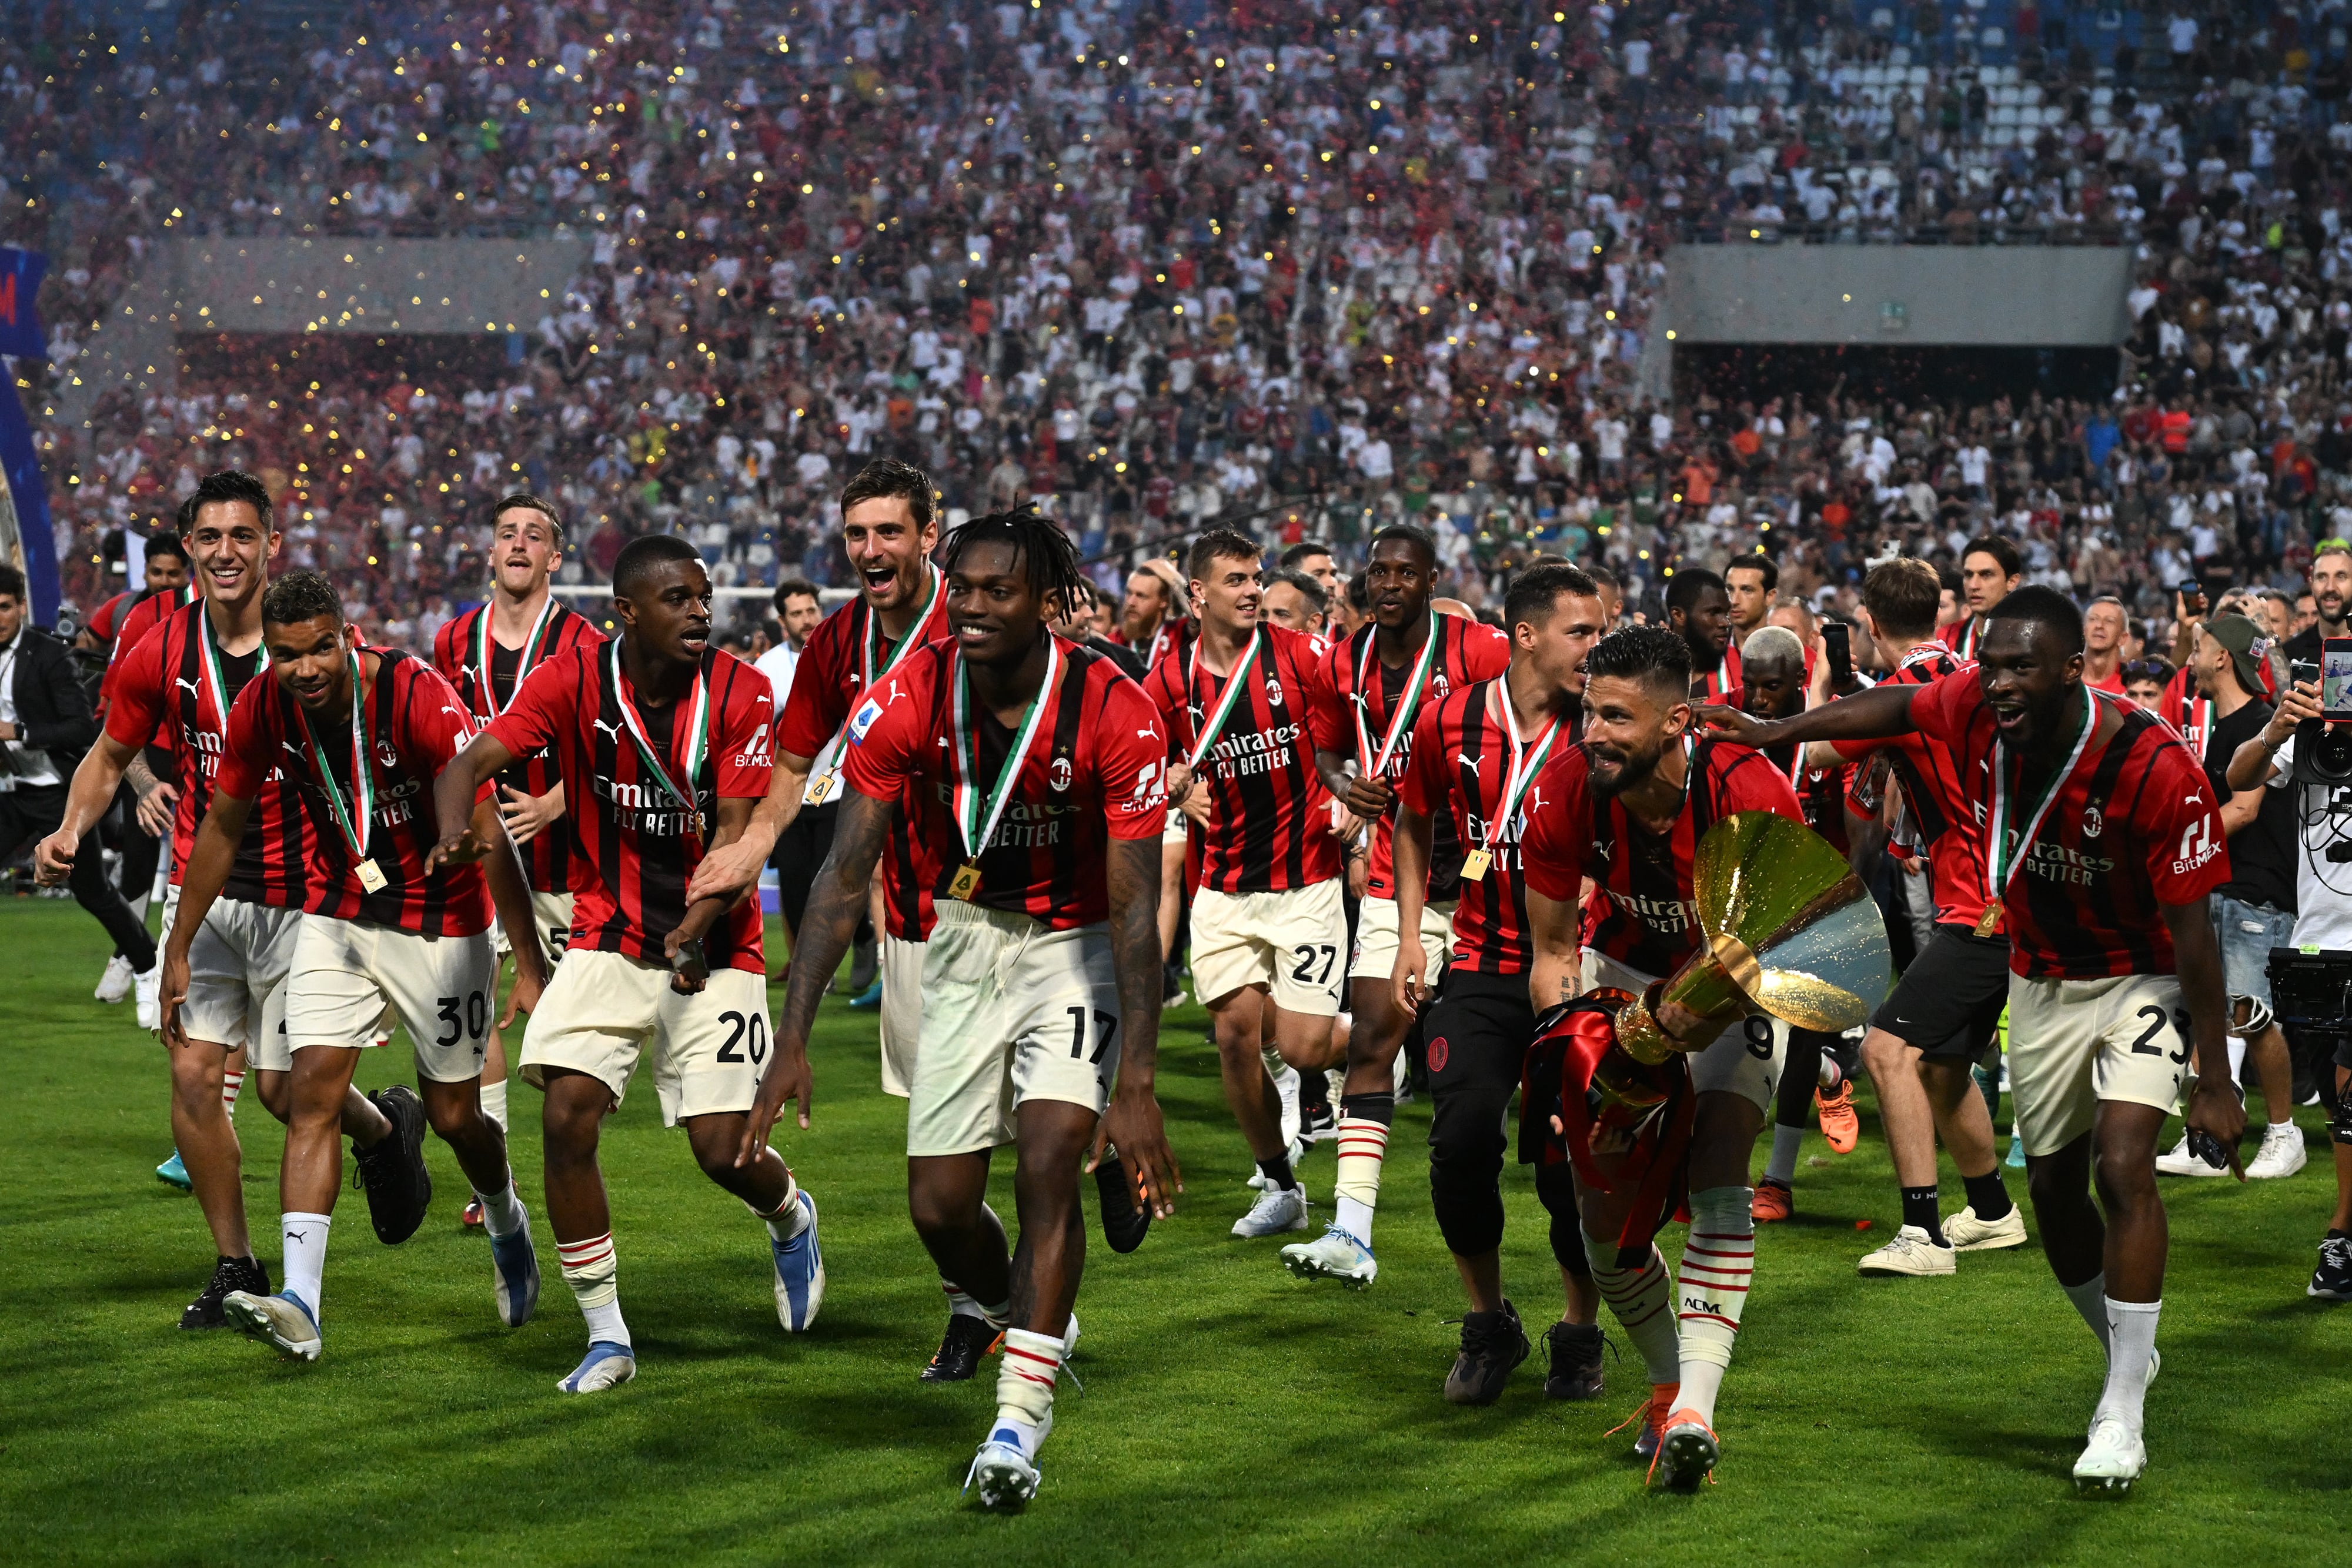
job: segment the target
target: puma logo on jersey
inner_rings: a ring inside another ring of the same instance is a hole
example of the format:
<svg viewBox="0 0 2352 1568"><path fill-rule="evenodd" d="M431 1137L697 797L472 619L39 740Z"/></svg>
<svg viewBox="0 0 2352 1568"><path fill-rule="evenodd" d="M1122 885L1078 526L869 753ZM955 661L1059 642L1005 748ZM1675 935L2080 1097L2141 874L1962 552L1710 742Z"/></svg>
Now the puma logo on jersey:
<svg viewBox="0 0 2352 1568"><path fill-rule="evenodd" d="M183 676L176 679L176 684L189 692L192 695L199 693L200 689L197 683Z"/></svg>
<svg viewBox="0 0 2352 1568"><path fill-rule="evenodd" d="M616 744L620 734L620 727L596 718L593 723L594 728L610 735Z"/></svg>

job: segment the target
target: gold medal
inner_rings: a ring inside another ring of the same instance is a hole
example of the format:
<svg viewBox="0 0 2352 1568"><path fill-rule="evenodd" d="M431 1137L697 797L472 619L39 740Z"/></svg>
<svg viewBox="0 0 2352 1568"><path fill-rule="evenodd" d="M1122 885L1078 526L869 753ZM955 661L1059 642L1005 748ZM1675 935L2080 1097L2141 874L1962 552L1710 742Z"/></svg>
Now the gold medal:
<svg viewBox="0 0 2352 1568"><path fill-rule="evenodd" d="M824 803L832 792L835 782L836 774L829 770L813 781L805 793L805 804L817 805Z"/></svg>
<svg viewBox="0 0 2352 1568"><path fill-rule="evenodd" d="M387 885L387 878L372 857L357 862L355 873L363 889L370 894L380 892Z"/></svg>
<svg viewBox="0 0 2352 1568"><path fill-rule="evenodd" d="M959 901L970 901L978 889L981 874L977 862L968 860L956 872L950 880L948 890L949 896Z"/></svg>
<svg viewBox="0 0 2352 1568"><path fill-rule="evenodd" d="M1997 935L2004 913L2003 904L2000 899L1996 898L1989 901L1975 928L1975 935L1982 939Z"/></svg>
<svg viewBox="0 0 2352 1568"><path fill-rule="evenodd" d="M1492 862L1491 852L1484 848L1470 852L1465 856L1461 873L1462 878L1472 881L1483 881Z"/></svg>

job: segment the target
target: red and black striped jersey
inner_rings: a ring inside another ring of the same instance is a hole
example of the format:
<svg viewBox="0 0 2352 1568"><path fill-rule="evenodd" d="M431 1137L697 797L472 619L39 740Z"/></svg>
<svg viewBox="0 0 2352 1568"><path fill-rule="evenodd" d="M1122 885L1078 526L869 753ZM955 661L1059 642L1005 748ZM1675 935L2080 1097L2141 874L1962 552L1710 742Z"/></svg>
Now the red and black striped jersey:
<svg viewBox="0 0 2352 1568"><path fill-rule="evenodd" d="M997 822L978 857L980 878L971 901L982 906L1028 915L1054 929L1081 928L1108 919L1108 841L1158 839L1164 829L1166 739L1151 701L1107 656L1056 638L1055 676L1039 694L1034 732ZM983 802L999 783L1017 735L982 705L972 704L961 747L954 716L963 664L955 644L944 642L921 646L869 693L847 725L845 781L868 798L897 803L910 794L913 817L896 836L918 839L929 849L933 897L944 897L969 853L956 814L958 786L968 783Z"/></svg>
<svg viewBox="0 0 2352 1568"><path fill-rule="evenodd" d="M776 750L813 760L816 765L810 787L813 797L822 788L824 802L839 801L841 758L838 737L866 684L869 665L877 676L890 667L894 647L886 637L863 593L824 617L803 648L777 721ZM933 921L930 890L939 866L931 846L902 832L887 844L880 863L888 934L908 941L926 940ZM950 637L943 583L936 575L930 601L904 652ZM911 816L911 802L901 802L902 817Z"/></svg>
<svg viewBox="0 0 2352 1568"><path fill-rule="evenodd" d="M1348 742L1336 699L1328 685L1328 651L1318 638L1261 622L1259 643L1246 681L1199 768L1210 794L1197 886L1229 894L1296 889L1334 879L1341 871L1339 845L1330 832L1329 797L1315 767L1315 751L1343 752ZM1187 623L1147 676L1142 687L1163 720L1171 762L1187 759L1225 695L1229 681L1200 664L1198 626Z"/></svg>
<svg viewBox="0 0 2352 1568"><path fill-rule="evenodd" d="M205 654L210 632L202 602L176 609L113 667L113 697L106 715L107 733L119 743L135 748L160 743L170 755L176 790L171 881L177 885L192 852L198 825L207 810L226 743L227 718L241 693L260 670L260 650L217 658L223 691L213 693ZM273 758L252 807L223 896L284 908L300 908L305 898L310 824L297 786Z"/></svg>
<svg viewBox="0 0 2352 1568"><path fill-rule="evenodd" d="M488 670L482 668L481 630L492 611L487 602L446 623L436 635L433 663L458 693L477 729L486 727L512 703L517 689L531 671L578 646L601 644L603 634L583 617L561 605L550 603L548 618L528 647L509 650L491 638ZM542 831L521 848L529 885L537 891L562 892L572 890L572 839L564 832ZM529 753L516 752L521 760L499 775L494 783L536 798L554 789L559 778L551 749L544 747Z"/></svg>
<svg viewBox="0 0 2352 1568"><path fill-rule="evenodd" d="M102 679L99 705L102 712L112 699L117 667L127 654L136 650L153 629L178 611L197 601L200 596L194 582L180 589L148 594L123 606L114 631L108 670Z"/></svg>
<svg viewBox="0 0 2352 1568"><path fill-rule="evenodd" d="M698 680L706 706L699 750L688 728L697 706L693 695L656 706L644 701L620 664L621 643L579 641L533 669L507 709L485 731L515 756L544 751L566 792L565 831L572 842L575 900L570 945L666 964L665 942L688 912L684 893L716 824L719 800L764 798L772 777L772 688L755 667L715 648L703 655ZM747 899L719 917L703 940L709 965L765 973L760 904ZM641 756L623 697L642 722L646 742L673 782L692 795L704 831Z"/></svg>
<svg viewBox="0 0 2352 1568"><path fill-rule="evenodd" d="M1850 839L1845 821L1845 813L1857 769L1850 763L1822 769L1800 767L1798 744L1764 748L1767 758L1789 779L1799 800L1806 825L1843 854L1850 852ZM1724 705L1748 712L1748 695L1743 685L1730 692Z"/></svg>
<svg viewBox="0 0 2352 1568"><path fill-rule="evenodd" d="M1591 876L1608 904L1586 940L1592 948L1635 970L1664 977L1700 946L1702 939L1693 893L1693 862L1697 844L1716 821L1743 810L1769 810L1801 823L1802 812L1786 775L1759 751L1726 737L1712 736L1687 742L1687 787L1683 810L1668 833L1654 833L1630 814L1621 800L1589 789L1589 757L1581 747L1555 760L1538 782L1542 799L1530 801L1521 841L1528 885L1559 904L1576 901L1583 876Z"/></svg>
<svg viewBox="0 0 2352 1568"><path fill-rule="evenodd" d="M1928 855L1937 923L1976 925L1985 907L1983 812L1990 792L1979 792L1962 775L1959 757L1916 732L1884 740L1833 743L1841 755L1856 761L1882 750L1888 756L1919 844ZM1881 685L1927 686L1957 674L1973 674L1975 666L1950 652L1940 641L1916 643ZM1857 810L1867 813L1875 808L1853 796Z"/></svg>
<svg viewBox="0 0 2352 1568"><path fill-rule="evenodd" d="M1528 921L1520 845L1529 812L1540 803L1543 774L1540 770L1496 842L1494 830L1512 763L1509 732L1495 712L1495 701L1506 699L1500 679L1477 683L1423 710L1416 724L1412 759L1399 788L1402 799L1417 812L1435 820L1448 818L1465 852L1490 848L1493 862L1482 878L1461 878L1458 903L1452 918L1453 962L1475 972L1500 975L1521 974L1531 967L1534 956ZM1574 748L1582 725L1580 707L1571 701L1551 749L1554 756ZM1542 745L1540 733L1522 737L1530 749Z"/></svg>
<svg viewBox="0 0 2352 1568"><path fill-rule="evenodd" d="M2216 716L2211 700L2200 695L2193 670L2185 667L2176 672L2166 686L2159 701L2158 714L2188 745L2193 758L2206 758L2210 737ZM2251 694L2259 700L2265 695L2260 691Z"/></svg>
<svg viewBox="0 0 2352 1568"><path fill-rule="evenodd" d="M379 889L368 891L319 769L322 761L337 794L357 820L349 718L308 725L277 678L250 680L233 706L215 789L233 798L251 799L264 784L264 768L285 773L293 782L309 817L307 912L433 936L466 936L487 929L491 910L480 865L448 866L426 875L422 862L438 839L432 791L437 774L471 738L473 731L456 692L430 665L400 649L362 651L362 668L373 666L373 683L364 695L365 765L373 799L365 854L385 879Z"/></svg>
<svg viewBox="0 0 2352 1568"><path fill-rule="evenodd" d="M84 623L84 628L107 646L110 659L121 618L145 596L142 590L125 590L109 598L91 612Z"/></svg>
<svg viewBox="0 0 2352 1568"><path fill-rule="evenodd" d="M1741 655L1736 635L1716 664L1703 668L1694 667L1690 696L1696 701L1729 705L1735 701L1735 695L1742 685ZM1812 654L1807 649L1807 670L1810 676Z"/></svg>
<svg viewBox="0 0 2352 1568"><path fill-rule="evenodd" d="M1333 645L1328 657L1329 684L1338 702L1339 726L1361 768L1369 771L1372 760L1363 754L1366 737L1375 758L1412 674L1412 666L1391 669L1373 652L1377 626L1369 622L1346 641ZM1500 677L1510 664L1510 640L1500 630L1454 615L1437 614L1432 634L1441 640L1420 705L1424 709L1466 685ZM1434 827L1427 898L1437 903L1454 898L1463 852L1448 821ZM1393 899L1392 810L1376 824L1366 885L1370 896ZM1402 779L1410 765L1416 711L1388 765L1387 777L1392 785Z"/></svg>
<svg viewBox="0 0 2352 1568"><path fill-rule="evenodd" d="M2103 744L2094 734L2024 851L2017 851L2002 898L2014 971L2028 977L2090 978L2175 973L2173 947L2161 907L2191 904L2229 880L2231 863L2215 791L2200 765L2171 728L2134 705L2101 694L2095 713L2116 712L2121 723ZM1920 735L1958 759L1959 772L1989 820L1993 812L1993 768L2004 767L2003 792L2021 806L2006 834L2013 841L2031 820L2019 788L2021 761L1997 747L1994 722L1973 667L1949 674L1923 689L1910 710Z"/></svg>

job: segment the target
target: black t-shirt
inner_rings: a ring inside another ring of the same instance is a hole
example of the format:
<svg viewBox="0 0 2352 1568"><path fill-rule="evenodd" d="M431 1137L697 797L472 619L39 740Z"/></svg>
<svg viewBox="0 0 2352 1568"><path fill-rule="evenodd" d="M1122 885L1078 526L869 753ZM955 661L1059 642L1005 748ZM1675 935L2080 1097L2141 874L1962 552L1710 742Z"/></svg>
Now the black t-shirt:
<svg viewBox="0 0 2352 1568"><path fill-rule="evenodd" d="M2231 879L2217 890L2222 896L2293 914L2296 911L2297 789L2263 788L2258 816L2229 839ZM2271 706L2252 699L2210 725L2205 759L2209 773L2217 777L2242 744L2261 733L2272 715Z"/></svg>

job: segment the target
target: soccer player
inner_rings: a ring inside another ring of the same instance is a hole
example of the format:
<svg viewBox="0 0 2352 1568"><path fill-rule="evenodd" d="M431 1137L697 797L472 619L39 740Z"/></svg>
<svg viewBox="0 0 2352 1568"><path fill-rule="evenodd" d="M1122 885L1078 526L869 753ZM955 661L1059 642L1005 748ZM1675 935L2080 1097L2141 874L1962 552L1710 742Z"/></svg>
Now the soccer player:
<svg viewBox="0 0 2352 1568"><path fill-rule="evenodd" d="M1334 1195L1368 1230L1395 1108L1395 1062L1414 1019L1396 1004L1391 979L1402 930L1392 861L1393 810L1399 782L1410 765L1414 727L1422 709L1462 687L1499 677L1509 665L1511 641L1496 629L1431 610L1436 577L1436 548L1431 535L1412 525L1398 523L1375 533L1362 574L1369 619L1355 633L1331 647L1328 676L1346 727L1351 727L1357 773L1349 778L1339 752L1318 749L1318 766L1328 786L1352 814L1350 855L1362 854L1369 837L1369 862L1348 975L1352 1021L1339 1123ZM1464 852L1449 815L1433 826L1421 933L1425 951L1446 953ZM1433 991L1436 956L1423 983Z"/></svg>
<svg viewBox="0 0 2352 1568"><path fill-rule="evenodd" d="M226 749L229 715L246 686L268 669L261 615L265 568L278 546L267 487L241 472L206 475L182 510L200 599L174 609L110 670L106 729L75 772L63 823L36 851L40 881L63 882L89 831L149 745L161 737L171 754L173 867L162 925L165 944L181 932L191 966L175 1035L165 1040L173 1082L172 1123L187 1180L216 1245L213 1276L179 1318L185 1330L226 1327L225 1299L236 1290L267 1294L268 1276L252 1249L241 1183L241 1148L229 1115L248 1060L264 1105L281 1122L290 1113L283 988L308 889L310 819L290 776L278 768L257 787L221 893L200 918L180 914L181 891ZM423 1112L410 1090L395 1086L371 1098L349 1089L341 1104L340 1129L352 1137L376 1231L386 1241L404 1240L421 1223L428 1185L420 1150Z"/></svg>
<svg viewBox="0 0 2352 1568"><path fill-rule="evenodd" d="M541 667L505 710L440 773L435 798L441 835L434 863L472 858L483 846L467 841L468 800L517 758L551 752L551 779L564 787L579 861L569 954L534 1010L523 1040L521 1075L541 1090L547 1199L565 1278L583 1310L590 1342L581 1364L558 1385L567 1393L601 1392L635 1375L635 1346L619 1305L610 1205L597 1157L601 1121L618 1107L649 1041L656 1047L655 1084L665 1125L683 1126L698 1164L711 1180L743 1201L768 1227L779 1322L792 1333L813 1325L826 1285L814 1203L772 1150L736 1160L770 1040L760 906L753 901L685 895L701 845L737 839L771 783L772 687L755 669L710 645L710 582L695 547L673 535L634 539L616 558L612 592L621 634L609 643L580 643Z"/></svg>
<svg viewBox="0 0 2352 1568"><path fill-rule="evenodd" d="M1894 1238L1859 1260L1858 1272L1872 1277L1936 1276L1956 1272L1958 1250L2008 1249L2027 1240L2023 1218L2002 1184L1990 1113L1971 1082L1970 1064L1989 1059L2010 991L2011 945L2000 919L1986 920L1984 830L1974 789L1955 755L1916 732L1887 739L1808 746L1811 761L1885 753L1927 855L1935 908L1934 934L1871 1019L1861 1051L1873 1080L1900 1193L1901 1223ZM1930 685L1966 667L1934 633L1941 582L1924 562L1903 559L1874 567L1864 582L1864 617L1881 660L1892 671L1881 685L1906 689ZM1950 1218L1941 1218L1935 1143L1939 1134L1963 1180L1968 1204Z"/></svg>
<svg viewBox="0 0 2352 1568"><path fill-rule="evenodd" d="M1757 1224L1783 1221L1793 1213L1793 1178L1804 1133L1818 1103L1822 1134L1836 1153L1850 1153L1856 1145L1857 1119L1835 1053L1840 1037L1791 1026L1776 1102L1772 1144L1765 1175L1756 1186L1752 1210ZM1776 624L1759 627L1741 643L1742 685L1731 695L1732 705L1765 719L1782 717L1804 709L1810 698L1804 645L1797 630ZM1846 764L1833 761L1829 768L1809 768L1801 747L1791 745L1766 753L1775 767L1788 774L1808 825L1843 853L1849 849L1844 816L1848 783ZM1803 612L1801 604L1781 607Z"/></svg>
<svg viewBox="0 0 2352 1568"><path fill-rule="evenodd" d="M1550 762L1520 839L1534 960L1529 971L1530 1003L1544 1008L1604 986L1638 995L1701 948L1692 878L1696 849L1710 827L1738 811L1763 810L1802 821L1789 779L1759 751L1695 732L1689 640L1681 632L1629 626L1599 642L1587 659L1582 746ZM1658 1478L1672 1487L1694 1486L1713 1469L1720 1447L1713 1427L1716 1402L1752 1282L1754 1254L1748 1164L1780 1072L1786 1030L1767 1018L1748 1017L1689 1056L1696 1111L1687 1166L1689 1227L1677 1291L1671 1293L1655 1242L1631 1260L1619 1243L1633 1200L1630 1192L1579 1189L1580 1223L1596 1285L1643 1358L1653 1387L1636 1452L1654 1458ZM1696 1042L1698 1021L1671 1005L1658 1020L1669 1031ZM1588 936L1580 936L1582 883L1597 884L1599 908ZM1678 1296L1679 1333L1666 1308Z"/></svg>
<svg viewBox="0 0 2352 1568"><path fill-rule="evenodd" d="M603 641L590 622L556 601L549 585L562 559L564 534L561 518L550 503L525 491L501 498L492 509L492 577L487 601L446 623L435 638L434 664L464 700L471 728L479 729L506 711L531 671L580 645ZM572 925L573 835L561 828L567 801L549 751L526 756L497 780L497 797L509 838L522 852L535 925L552 964L561 957ZM483 1111L503 1129L508 1125L508 1063L500 1031L493 1025L483 1063ZM494 949L502 960L510 948L503 925L493 925ZM478 1210L470 1205L463 1217L468 1228L482 1223Z"/></svg>
<svg viewBox="0 0 2352 1568"><path fill-rule="evenodd" d="M1286 548L1279 558L1280 572L1298 572L1313 580L1319 586L1326 605L1343 592L1344 583L1329 547L1318 541L1307 540Z"/></svg>
<svg viewBox="0 0 2352 1568"><path fill-rule="evenodd" d="M2197 1074L2186 1117L2193 1134L2216 1139L2233 1170L2245 1118L2226 1054L2223 972L2206 894L2229 878L2229 856L2214 788L2175 733L2151 715L2094 693L2083 681L2083 614L2060 592L2032 585L2013 591L1985 615L1977 664L1923 685L1891 683L1779 725L1771 739L1872 739L1915 733L1950 758L1986 818L1983 930L2008 929L2011 1081L2044 1251L2064 1291L2106 1352L2105 1383L2074 1474L2081 1491L2124 1493L2144 1470L2143 1397L2153 1371L2168 1235L2154 1166L2157 1139L2193 1054Z"/></svg>
<svg viewBox="0 0 2352 1568"><path fill-rule="evenodd" d="M528 1222L507 1165L505 1133L483 1113L478 1091L495 978L483 870L426 866L435 835L422 808L433 778L471 735L458 695L431 666L400 651L362 649L324 576L298 570L264 590L259 612L270 679L250 681L233 705L210 809L197 831L164 960L163 1001L166 1041L184 1044L192 942L228 880L256 798L279 768L295 784L309 816L306 902L288 969L282 1026L291 1061L289 1127L280 1177L285 1277L278 1293L233 1290L222 1302L230 1323L293 1361L320 1357L323 1268L342 1162L338 1132L361 1051L376 1043L386 1009L396 1011L412 1037L425 1117L455 1154L482 1204L492 1245L494 1303L503 1323L520 1327L535 1310L539 1274ZM545 977L526 890L494 805L485 796L473 814L473 833L497 853L488 867L488 883L516 945L518 979L509 1008L529 1009Z"/></svg>
<svg viewBox="0 0 2352 1568"><path fill-rule="evenodd" d="M1197 627L1182 627L1144 685L1168 735L1168 797L1180 804L1201 796L1202 850L1191 915L1191 958L1196 990L1211 1017L1225 1095L1265 1183L1251 1209L1231 1228L1235 1237L1254 1239L1306 1228L1308 1203L1293 1169L1276 1088L1261 1050L1269 1036L1283 1063L1306 1072L1324 1071L1339 1008L1347 935L1339 853L1314 756L1342 746L1340 716L1318 641L1263 621L1263 554L1255 540L1216 528L1196 539L1189 554L1190 593L1200 612Z"/></svg>
<svg viewBox="0 0 2352 1568"><path fill-rule="evenodd" d="M1526 976L1532 961L1519 844L1521 827L1550 760L1575 748L1580 729L1585 659L1600 638L1601 602L1591 579L1572 565L1543 565L1517 574L1504 603L1513 657L1505 676L1474 684L1423 709L1404 779L1394 841L1400 935L1391 985L1398 1006L1423 1017L1433 1106L1430 1173L1433 1209L1471 1302L1459 1354L1444 1385L1450 1403L1491 1405L1528 1348L1517 1312L1504 1293L1498 1249L1506 1221L1499 1182L1506 1151L1505 1113L1520 1082L1527 1048L1536 1030ZM1601 1392L1601 1338L1595 1321L1599 1302L1580 1234L1570 1166L1539 1166L1536 1178L1566 1297L1562 1317L1545 1334L1550 1366L1545 1391L1555 1397L1589 1398ZM1466 852L1452 925L1452 954L1434 998L1425 994L1421 919L1435 818L1449 817ZM1370 1205L1344 1198L1333 1227L1318 1242L1285 1249L1294 1272L1368 1283L1373 1272Z"/></svg>
<svg viewBox="0 0 2352 1568"><path fill-rule="evenodd" d="M809 638L778 723L773 782L739 839L712 846L693 871L688 897L739 896L752 887L772 851L796 874L780 876L780 904L795 943L814 871L828 859L842 801L843 727L864 697L923 645L949 635L943 580L929 557L939 541L935 488L924 471L892 458L871 461L844 489L840 498L843 547L859 580L860 595L826 617ZM881 918L880 1078L885 1093L907 1096L921 1006L921 949L932 920L928 883L930 847L908 835L893 838L882 852L879 886L877 917Z"/></svg>
<svg viewBox="0 0 2352 1568"><path fill-rule="evenodd" d="M796 1101L805 1125L810 1080L804 1048L823 985L846 948L871 862L887 840L902 833L935 846L935 927L923 952L921 1030L908 1110L908 1190L916 1227L943 1277L958 1288L957 1315L995 1314L1005 1323L997 1412L966 1479L985 1508L1016 1507L1034 1496L1086 1247L1076 1177L1114 1146L1132 1179L1129 1198L1164 1217L1181 1181L1153 1094L1161 973L1155 913L1167 745L1149 699L1102 656L1051 635L1059 603L1085 590L1075 548L1057 526L1027 508L976 517L950 536L944 559L953 641L925 645L867 695L848 724L848 791L834 849L818 881L793 958L782 1022L739 1159L757 1158L784 1102ZM1003 1229L982 1201L994 1147L1014 1145L1019 1247L1008 1259Z"/></svg>
<svg viewBox="0 0 2352 1568"><path fill-rule="evenodd" d="M1743 652L1749 637L1765 624L1774 607L1780 572L1776 562L1768 555L1753 554L1734 559L1721 571L1729 606L1730 646Z"/></svg>
<svg viewBox="0 0 2352 1568"><path fill-rule="evenodd" d="M1666 586L1667 628L1685 639L1694 674L1691 695L1694 699L1718 702L1740 685L1739 653L1733 637L1730 601L1723 579L1711 571L1694 568L1676 572Z"/></svg>
<svg viewBox="0 0 2352 1568"><path fill-rule="evenodd" d="M1953 657L1963 664L1976 660L1985 617L1991 608L2022 582L2023 557L2011 541L1998 535L1986 535L1969 541L1961 556L1960 593L1967 617L1962 626L1942 637Z"/></svg>

